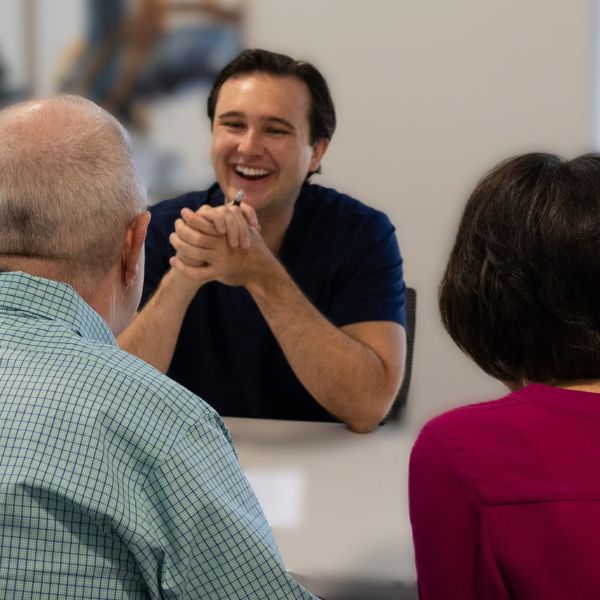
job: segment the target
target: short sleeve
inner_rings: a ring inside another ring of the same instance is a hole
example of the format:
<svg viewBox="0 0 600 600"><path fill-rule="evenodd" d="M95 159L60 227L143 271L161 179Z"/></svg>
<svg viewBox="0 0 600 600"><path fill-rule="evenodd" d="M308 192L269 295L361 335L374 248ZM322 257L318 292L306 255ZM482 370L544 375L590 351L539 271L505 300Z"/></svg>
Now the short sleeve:
<svg viewBox="0 0 600 600"><path fill-rule="evenodd" d="M148 504L150 517L161 550L157 574L161 597L177 599L257 599L271 598L314 599L286 571L261 508L241 470L231 443L216 416L213 421L198 423L173 447L168 459L155 468L144 490Z"/></svg>
<svg viewBox="0 0 600 600"><path fill-rule="evenodd" d="M385 215L377 213L378 219L376 223L365 229L357 243L355 251L348 255L348 260L342 270L343 278L333 298L330 318L338 326L367 321L393 321L405 326L405 311L404 306L405 286L403 276L403 263L394 228Z"/></svg>

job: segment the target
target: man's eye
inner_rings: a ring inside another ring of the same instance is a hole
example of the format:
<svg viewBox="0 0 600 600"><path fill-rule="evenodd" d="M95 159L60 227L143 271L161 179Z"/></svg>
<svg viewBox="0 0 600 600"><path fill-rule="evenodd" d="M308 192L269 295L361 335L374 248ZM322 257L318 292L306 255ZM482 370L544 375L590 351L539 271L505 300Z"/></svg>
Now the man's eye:
<svg viewBox="0 0 600 600"><path fill-rule="evenodd" d="M282 135L288 134L288 131L286 130L275 128L270 128L266 131L268 131L268 133Z"/></svg>
<svg viewBox="0 0 600 600"><path fill-rule="evenodd" d="M236 129L240 129L244 127L244 124L240 122L230 121L224 121L226 122L222 122L222 125L229 128Z"/></svg>

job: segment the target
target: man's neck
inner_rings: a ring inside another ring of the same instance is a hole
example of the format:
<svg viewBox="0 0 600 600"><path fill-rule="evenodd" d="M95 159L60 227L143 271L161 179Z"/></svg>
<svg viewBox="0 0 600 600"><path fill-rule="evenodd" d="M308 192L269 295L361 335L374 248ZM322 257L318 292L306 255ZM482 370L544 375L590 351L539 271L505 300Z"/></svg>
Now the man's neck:
<svg viewBox="0 0 600 600"><path fill-rule="evenodd" d="M94 274L87 277L82 275L78 276L74 270L65 259L58 259L22 256L0 256L0 271L21 271L30 275L55 281L69 285L82 297L84 301L102 317L113 331L115 331L115 322L118 312L115 308L115 279L118 275L116 262L111 272L104 274Z"/></svg>

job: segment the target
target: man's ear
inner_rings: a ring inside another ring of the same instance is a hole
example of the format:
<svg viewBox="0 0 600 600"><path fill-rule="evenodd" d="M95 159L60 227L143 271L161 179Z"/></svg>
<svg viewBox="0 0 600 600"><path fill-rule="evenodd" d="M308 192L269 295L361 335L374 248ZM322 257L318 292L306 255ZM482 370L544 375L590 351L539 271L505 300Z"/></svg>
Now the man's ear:
<svg viewBox="0 0 600 600"><path fill-rule="evenodd" d="M319 167L321 161L329 145L330 140L327 138L322 138L312 145L312 155L309 169L309 173L316 172Z"/></svg>
<svg viewBox="0 0 600 600"><path fill-rule="evenodd" d="M122 272L125 285L129 286L136 277L140 263L140 255L144 249L144 243L148 226L150 219L150 213L146 211L134 217L127 228L126 238L121 252Z"/></svg>

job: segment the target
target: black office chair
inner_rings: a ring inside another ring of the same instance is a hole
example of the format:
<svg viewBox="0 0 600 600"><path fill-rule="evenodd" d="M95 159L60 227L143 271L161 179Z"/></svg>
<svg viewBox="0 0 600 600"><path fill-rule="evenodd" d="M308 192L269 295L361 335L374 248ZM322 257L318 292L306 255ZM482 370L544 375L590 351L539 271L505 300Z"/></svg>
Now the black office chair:
<svg viewBox="0 0 600 600"><path fill-rule="evenodd" d="M407 402L412 370L416 319L416 290L407 286L405 293L406 334L406 357L404 377L402 384L395 400L388 414L381 424L398 420L400 417Z"/></svg>

